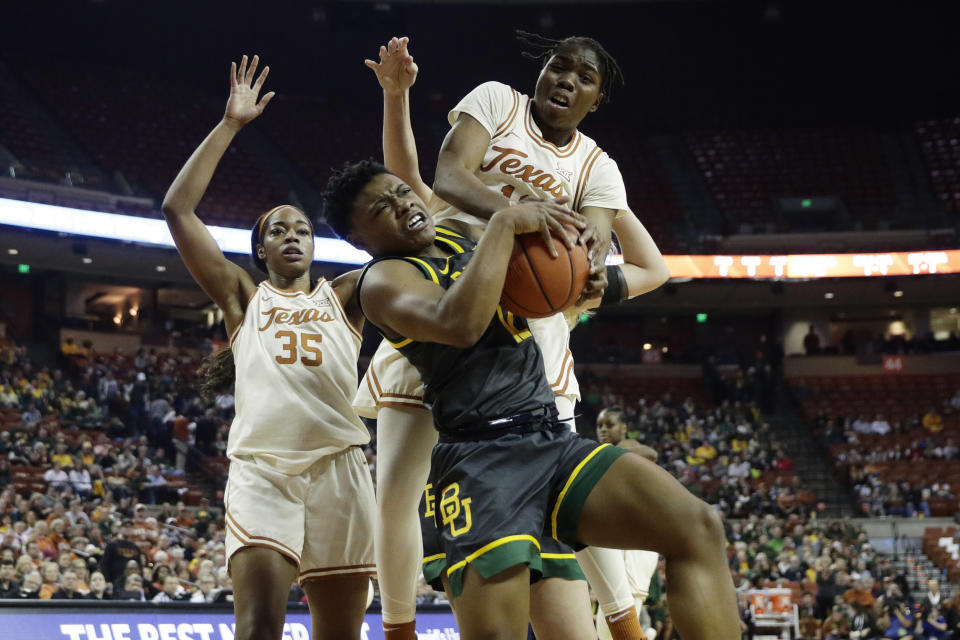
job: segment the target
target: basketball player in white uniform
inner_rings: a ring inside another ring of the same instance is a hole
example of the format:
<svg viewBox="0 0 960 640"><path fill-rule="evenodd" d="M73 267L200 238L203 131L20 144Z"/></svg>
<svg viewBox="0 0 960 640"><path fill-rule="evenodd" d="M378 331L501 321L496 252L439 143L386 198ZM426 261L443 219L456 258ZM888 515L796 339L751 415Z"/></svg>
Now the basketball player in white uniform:
<svg viewBox="0 0 960 640"><path fill-rule="evenodd" d="M483 152L483 159L470 164L475 173L469 175L476 187L469 197L492 198L491 211L523 198L550 199L566 194L578 210L593 219L608 238L611 219L624 246L623 283L618 283L623 299L655 289L667 279L669 273L652 239L627 206L623 182L615 163L590 139L574 129L571 140L561 148L544 139L534 118L534 101L503 84L489 82L472 91L449 115L453 128L440 155L459 164L459 153ZM429 470L429 453L437 437L422 401L423 388L416 370L386 342L381 343L360 386L354 406L361 415L378 418L378 478L379 532L390 530L377 538L378 564L385 629L393 640L413 639L414 597L419 561L419 530L415 509ZM441 201L421 180L409 116L408 91L418 71L406 49L407 39L394 39L380 50L380 63L368 60L384 90L384 164L406 181L429 206L437 222L476 238L487 221ZM545 579L532 587L531 614L535 630L541 637L583 637L594 632L583 582ZM569 331L562 314L529 323L543 354L547 376L553 389L561 419L572 421L579 390L569 349ZM601 600L604 612L615 616L633 606L620 551L595 551L579 558ZM572 67L564 74L583 73L599 84L597 69L583 70L580 54L591 50L575 46L572 55L552 56L544 70L554 64ZM640 638L639 630L629 626L617 638ZM567 77L558 82L566 92ZM443 167L437 166L438 184Z"/></svg>
<svg viewBox="0 0 960 640"><path fill-rule="evenodd" d="M163 211L175 243L192 275L223 312L231 348L219 351L210 367L212 374L236 374L236 416L230 430L227 453L231 461L225 495L228 564L234 586L237 640L281 639L290 584L298 580L306 592L312 617L314 639L359 638L371 576L374 572L373 536L375 500L370 472L360 448L370 436L352 409L362 317L352 300L357 273L311 285L310 272L314 248L312 223L304 213L291 205L278 206L257 219L250 238L255 264L270 277L256 286L246 271L226 259L202 222L194 213L224 152L240 128L261 114L274 93L258 97L269 68L254 81L258 60L255 55L248 68L246 55L238 68L231 64L231 91L224 117L186 162L164 199Z"/></svg>
<svg viewBox="0 0 960 640"><path fill-rule="evenodd" d="M653 575L657 570L659 554L650 551L634 550L621 550L629 589L633 596L635 611L643 618L650 619L645 614L643 607ZM627 437L627 424L623 421L623 408L614 406L602 410L597 418L597 439L602 443L607 443L627 450L656 462L658 455L656 450L633 439ZM612 640L607 618L598 610L596 618L597 632L600 640ZM656 631L648 627L646 634L655 636Z"/></svg>

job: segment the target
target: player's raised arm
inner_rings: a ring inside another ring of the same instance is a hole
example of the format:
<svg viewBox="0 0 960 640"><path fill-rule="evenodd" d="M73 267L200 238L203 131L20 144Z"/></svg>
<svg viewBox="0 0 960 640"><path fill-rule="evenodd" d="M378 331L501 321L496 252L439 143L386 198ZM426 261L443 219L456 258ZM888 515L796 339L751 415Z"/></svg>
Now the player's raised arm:
<svg viewBox="0 0 960 640"><path fill-rule="evenodd" d="M258 96L269 71L269 66L254 80L259 58L254 56L249 66L247 56L243 56L238 70L236 63L230 63L230 93L223 118L188 159L166 194L162 206L162 210L176 245L187 267L197 282L224 313L228 332L238 325L243 315L243 305L252 293L254 285L248 274L238 266L227 260L211 235L195 212L226 149L241 128L261 114L274 95L272 91L258 100Z"/></svg>
<svg viewBox="0 0 960 640"><path fill-rule="evenodd" d="M581 230L587 225L582 216L567 212L560 202L548 213L537 203L522 204L500 211L492 217L469 265L460 278L448 289L425 279L418 269L406 261L388 260L375 263L364 277L360 293L363 310L369 320L386 331L415 341L443 343L462 348L470 347L480 339L497 309L514 245L513 235L538 231L549 236L551 229L572 249L573 241L563 230L564 223Z"/></svg>
<svg viewBox="0 0 960 640"><path fill-rule="evenodd" d="M418 67L408 49L409 37L394 38L379 49L379 62L367 59L363 62L375 73L384 95L383 144L384 164L389 170L406 182L425 203L429 203L433 194L432 190L422 179L419 168L417 148L412 129L409 96L409 89L416 82Z"/></svg>

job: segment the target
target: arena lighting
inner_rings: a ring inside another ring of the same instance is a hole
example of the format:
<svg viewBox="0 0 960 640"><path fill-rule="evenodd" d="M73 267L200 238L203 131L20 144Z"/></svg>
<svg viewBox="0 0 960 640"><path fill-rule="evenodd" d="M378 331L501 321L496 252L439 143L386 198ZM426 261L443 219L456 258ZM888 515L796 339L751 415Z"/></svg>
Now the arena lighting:
<svg viewBox="0 0 960 640"><path fill-rule="evenodd" d="M0 224L19 227L167 247L175 246L166 224L163 220L76 209L67 207L0 198ZM363 264L370 259L369 255L338 239L315 237L315 261L349 264ZM207 226L224 253L250 254L250 230L213 226Z"/></svg>
<svg viewBox="0 0 960 640"><path fill-rule="evenodd" d="M831 277L899 276L960 273L960 250L882 253L761 255L672 255L664 256L673 279L807 279ZM92 211L0 198L0 225L5 225L173 248L174 243L163 220ZM370 259L369 255L338 239L315 237L315 261L357 265L363 264ZM250 229L207 226L224 253L249 254ZM608 264L622 263L622 255L608 257Z"/></svg>

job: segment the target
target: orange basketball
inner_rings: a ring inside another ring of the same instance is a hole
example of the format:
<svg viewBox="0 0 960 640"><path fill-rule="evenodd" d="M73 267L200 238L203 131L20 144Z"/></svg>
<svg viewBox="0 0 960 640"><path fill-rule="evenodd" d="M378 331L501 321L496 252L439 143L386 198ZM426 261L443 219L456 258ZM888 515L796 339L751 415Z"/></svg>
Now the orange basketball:
<svg viewBox="0 0 960 640"><path fill-rule="evenodd" d="M589 261L586 248L578 244L570 251L554 233L554 245L559 255L556 259L552 257L539 232L517 235L501 299L501 306L516 315L527 318L544 318L566 309L578 299L586 283L589 273Z"/></svg>

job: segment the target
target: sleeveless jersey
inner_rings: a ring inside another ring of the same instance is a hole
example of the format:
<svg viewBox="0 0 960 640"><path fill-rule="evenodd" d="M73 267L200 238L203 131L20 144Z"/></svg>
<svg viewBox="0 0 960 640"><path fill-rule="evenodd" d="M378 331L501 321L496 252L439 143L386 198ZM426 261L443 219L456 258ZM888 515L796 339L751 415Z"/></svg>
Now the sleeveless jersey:
<svg viewBox="0 0 960 640"><path fill-rule="evenodd" d="M436 428L442 433L482 430L486 422L554 405L553 394L546 380L541 353L524 320L499 307L480 341L468 349L461 349L447 345L406 339L388 341L417 368L424 383L424 405L432 411ZM409 262L420 269L425 277L447 289L462 274L473 254L472 250L445 258L381 258L370 263L367 267L382 260L397 259ZM367 269L358 280L358 295Z"/></svg>
<svg viewBox="0 0 960 640"><path fill-rule="evenodd" d="M282 473L298 475L322 457L369 442L369 433L351 406L357 385L357 365L361 336L349 322L337 294L326 280L322 279L309 294L278 290L267 281L261 282L248 304L241 324L231 338L236 370L236 414L229 433L227 451L229 457L250 456Z"/></svg>
<svg viewBox="0 0 960 640"><path fill-rule="evenodd" d="M488 188L499 191L515 202L525 195L540 198L555 198L567 194L570 198L569 206L576 211L588 206L612 209L622 213L628 210L625 187L617 164L590 138L577 130L567 145L558 147L544 139L532 115L532 99L500 82L487 82L474 89L447 115L450 125L454 124L462 112L472 116L489 132L490 140L483 161L475 174ZM451 218L470 224L485 226L487 221L458 210L455 206L445 203L434 215L437 222Z"/></svg>

